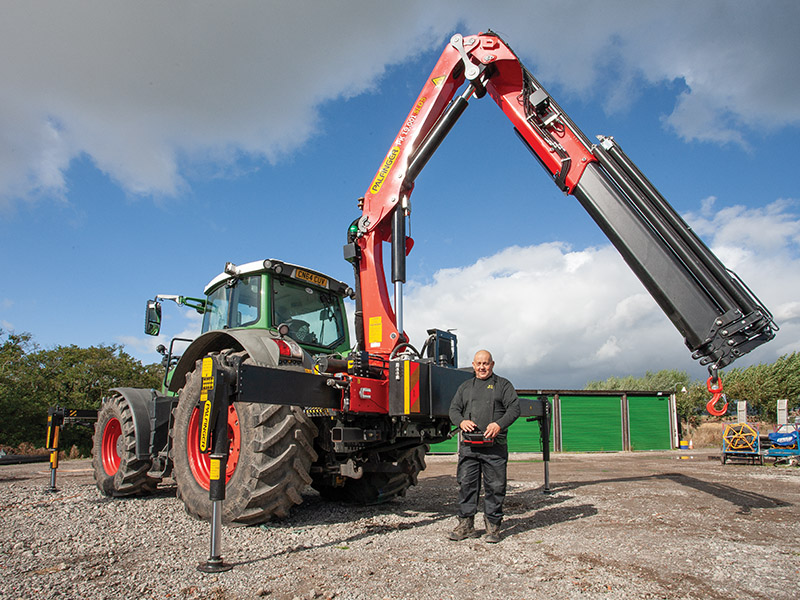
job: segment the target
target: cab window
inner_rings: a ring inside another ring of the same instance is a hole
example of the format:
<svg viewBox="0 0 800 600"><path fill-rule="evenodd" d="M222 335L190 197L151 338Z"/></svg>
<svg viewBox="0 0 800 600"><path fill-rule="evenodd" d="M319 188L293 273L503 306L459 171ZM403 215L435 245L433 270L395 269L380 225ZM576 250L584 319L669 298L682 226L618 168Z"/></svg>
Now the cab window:
<svg viewBox="0 0 800 600"><path fill-rule="evenodd" d="M209 294L204 315L202 332L231 328L244 327L256 324L260 317L261 274L239 279L232 279Z"/></svg>
<svg viewBox="0 0 800 600"><path fill-rule="evenodd" d="M272 299L273 321L274 326L284 323L289 326L289 335L299 343L329 348L333 348L344 340L345 326L340 304L336 296L332 293L291 281L275 278L273 283Z"/></svg>

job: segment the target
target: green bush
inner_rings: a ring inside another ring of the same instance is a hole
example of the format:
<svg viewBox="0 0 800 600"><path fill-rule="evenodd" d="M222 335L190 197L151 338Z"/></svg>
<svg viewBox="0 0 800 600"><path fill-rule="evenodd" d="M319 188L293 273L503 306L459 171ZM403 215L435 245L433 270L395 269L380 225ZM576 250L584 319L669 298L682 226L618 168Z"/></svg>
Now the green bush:
<svg viewBox="0 0 800 600"><path fill-rule="evenodd" d="M159 388L163 369L158 364L144 365L125 352L122 346L115 345L80 348L74 345L56 347L52 349L39 349L28 333L8 333L0 328L0 415L0 445L14 448L26 443L39 447L46 445L47 408L57 406L75 409L98 409L103 397L111 387ZM59 447L68 449L75 444L82 453L88 453L91 443L85 427L71 431L66 427Z"/></svg>

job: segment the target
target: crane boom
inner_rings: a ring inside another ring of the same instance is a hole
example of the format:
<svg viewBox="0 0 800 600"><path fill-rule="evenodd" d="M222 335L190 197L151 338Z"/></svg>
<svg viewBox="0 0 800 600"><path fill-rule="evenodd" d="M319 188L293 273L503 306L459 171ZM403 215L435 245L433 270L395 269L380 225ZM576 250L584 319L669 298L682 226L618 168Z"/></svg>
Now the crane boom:
<svg viewBox="0 0 800 600"><path fill-rule="evenodd" d="M386 355L408 341L402 327L402 286L405 281L405 258L412 245L405 233L405 218L409 213L415 179L467 107L469 100L489 95L513 124L514 130L563 192L573 195L603 231L684 338L695 359L715 371L774 337L777 326L768 310L733 272L729 271L674 210L611 137L600 137L592 144L499 36L491 32L470 36L454 35L439 59L364 196L362 216L352 225L345 256L355 265L357 289L356 332L360 350ZM392 243L391 278L395 286L393 304L390 298L383 265L383 243Z"/></svg>

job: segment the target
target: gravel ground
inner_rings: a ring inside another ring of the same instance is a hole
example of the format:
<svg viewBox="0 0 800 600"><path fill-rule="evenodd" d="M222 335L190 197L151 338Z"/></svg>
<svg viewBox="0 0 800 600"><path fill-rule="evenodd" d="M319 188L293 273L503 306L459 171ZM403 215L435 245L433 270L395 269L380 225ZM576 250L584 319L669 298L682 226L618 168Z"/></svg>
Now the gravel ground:
<svg viewBox="0 0 800 600"><path fill-rule="evenodd" d="M255 527L222 529L222 554L234 570L210 576L195 569L209 555L210 526L186 516L171 484L162 485L156 497L118 500L104 499L94 488L89 460L62 461L58 474L58 493L48 493L48 464L0 466L0 599L34 598L273 599L469 599L576 598L797 599L800 593L800 468L721 464L702 451L682 460L677 452L555 455L550 467L552 494L543 494L542 465L537 455L512 455L502 543L490 546L480 539L450 542L446 535L455 524L455 458L450 456L428 457L428 468L405 497L380 506L356 507L325 503L310 488L289 520Z"/></svg>

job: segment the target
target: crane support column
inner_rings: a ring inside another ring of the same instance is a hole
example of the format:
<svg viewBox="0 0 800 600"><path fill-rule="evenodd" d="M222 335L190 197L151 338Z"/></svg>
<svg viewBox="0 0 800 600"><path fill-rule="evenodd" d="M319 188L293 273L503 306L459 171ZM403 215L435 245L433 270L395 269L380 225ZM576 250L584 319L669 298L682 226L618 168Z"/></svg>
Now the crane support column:
<svg viewBox="0 0 800 600"><path fill-rule="evenodd" d="M197 569L207 573L217 573L232 570L232 565L224 562L221 555L221 543L222 513L226 490L226 469L229 450L228 427L227 417L230 400L229 395L230 390L225 373L214 364L214 359L206 355L202 361L202 385L200 407L201 421L198 444L201 452L211 451L209 469L209 498L212 504L210 555L204 563L198 564Z"/></svg>
<svg viewBox="0 0 800 600"><path fill-rule="evenodd" d="M59 439L60 429L63 424L64 418L64 410L58 407L51 407L48 409L47 432L47 437L46 446L50 453L49 461L50 463L50 484L46 491L53 492L58 491L56 484L56 476L58 465Z"/></svg>

